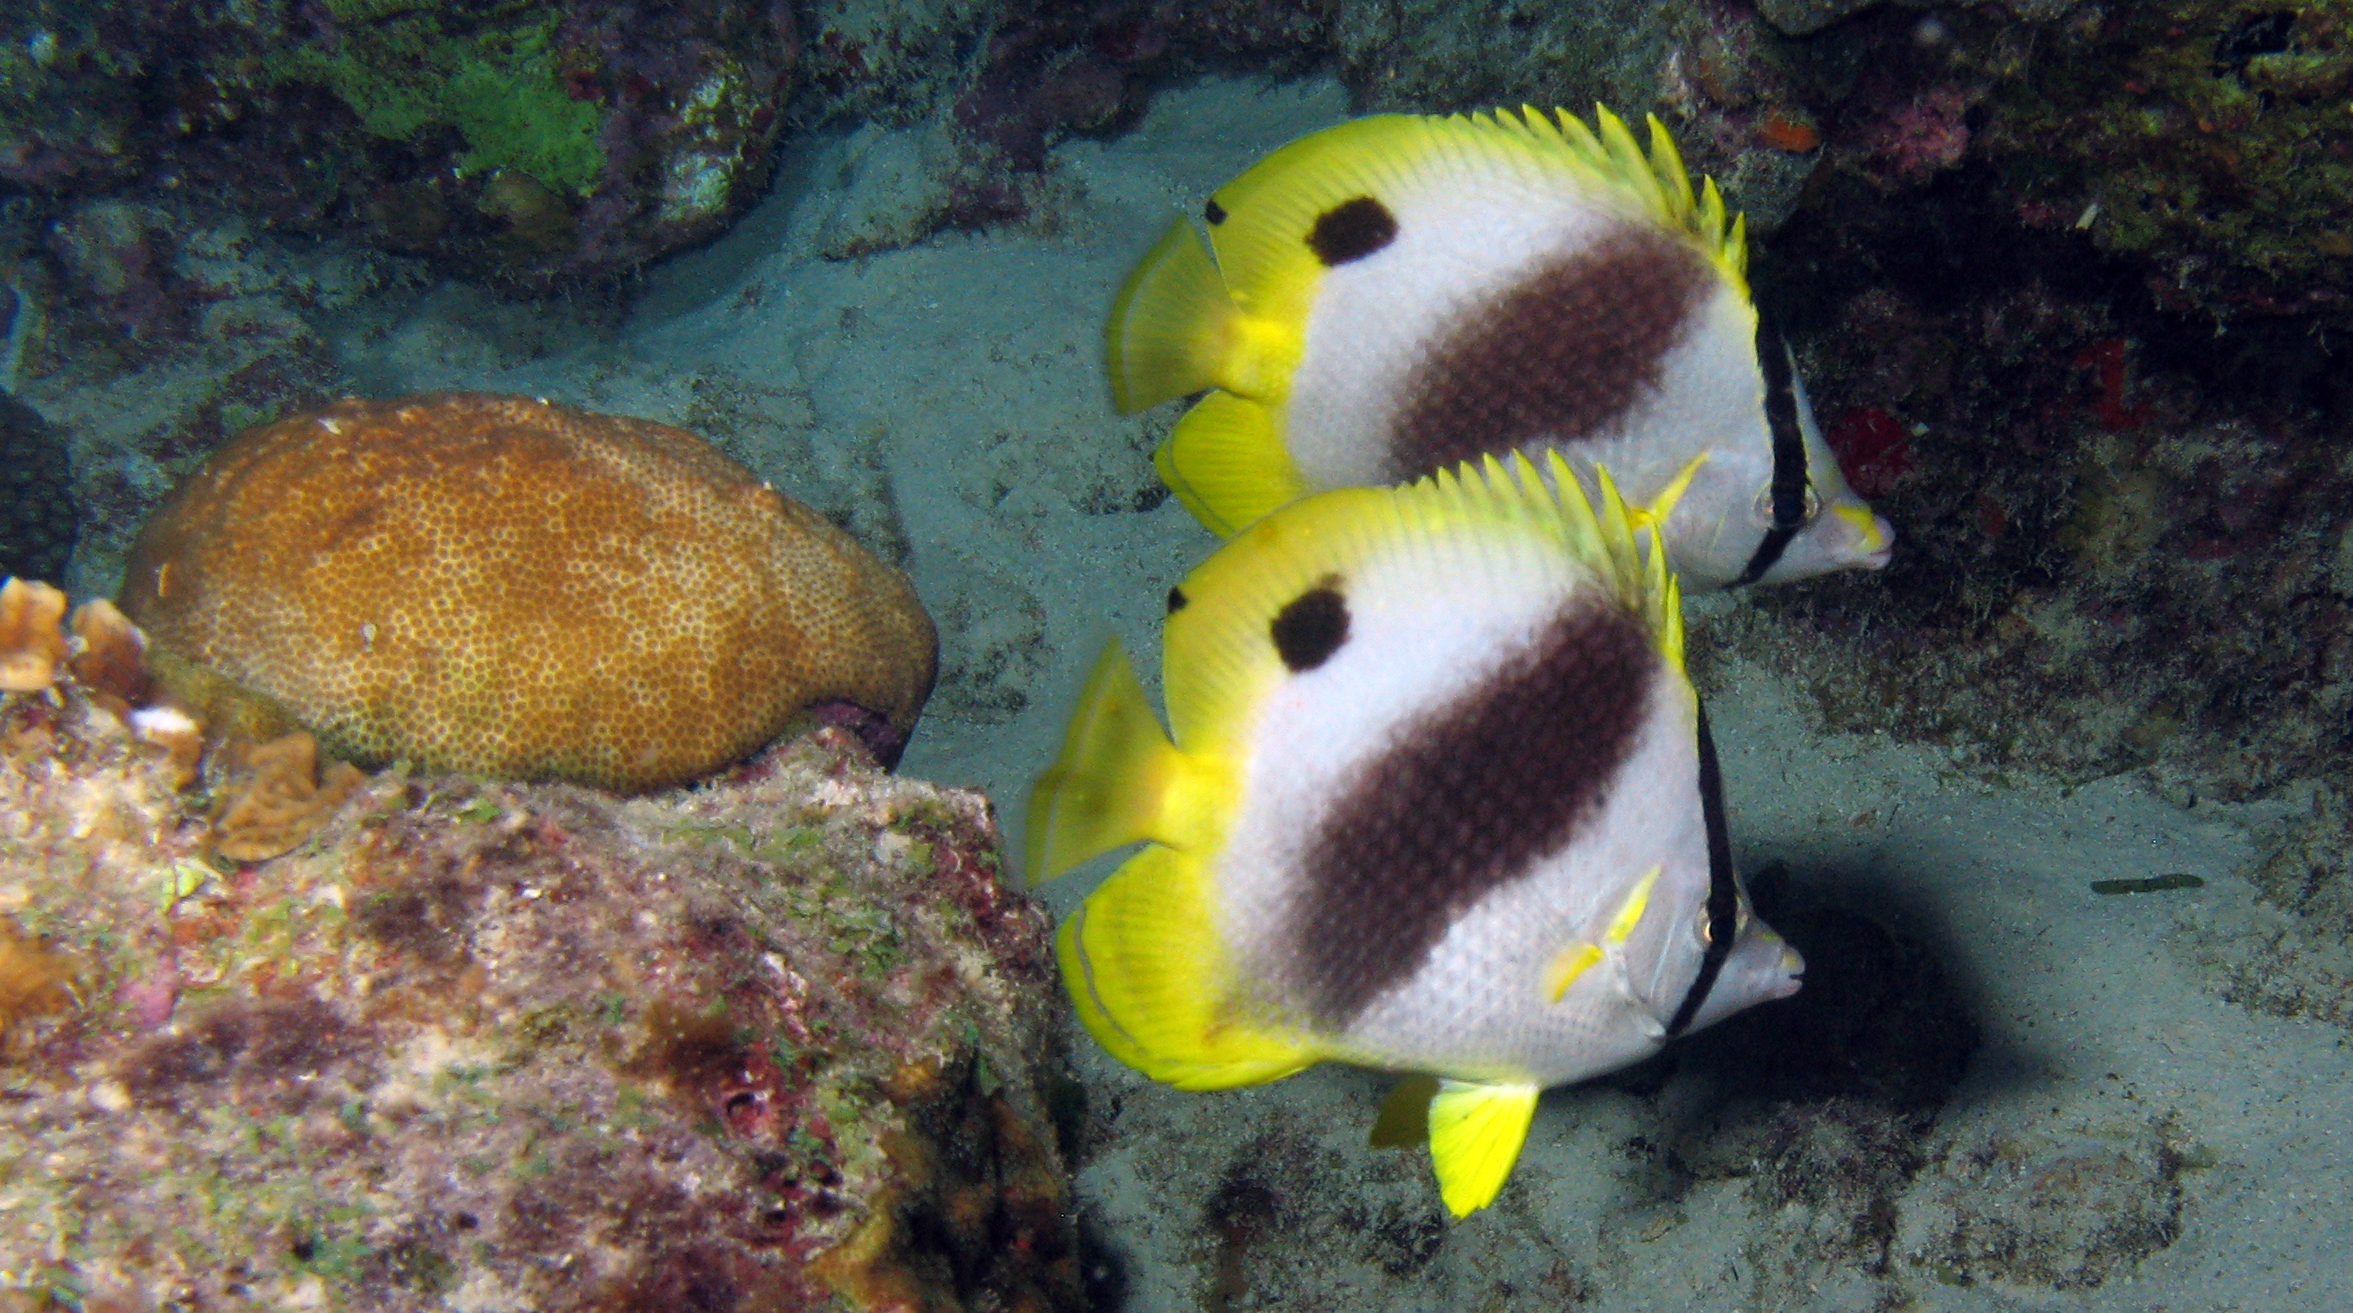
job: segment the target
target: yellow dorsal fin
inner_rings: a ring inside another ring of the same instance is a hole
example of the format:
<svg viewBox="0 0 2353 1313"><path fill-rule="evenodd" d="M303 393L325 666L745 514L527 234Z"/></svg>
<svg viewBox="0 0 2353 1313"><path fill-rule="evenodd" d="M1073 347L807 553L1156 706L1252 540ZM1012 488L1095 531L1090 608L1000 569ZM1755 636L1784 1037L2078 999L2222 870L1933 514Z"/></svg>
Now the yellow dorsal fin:
<svg viewBox="0 0 2353 1313"><path fill-rule="evenodd" d="M1208 232L1237 313L1251 320L1302 327L1325 269L1303 241L1320 216L1353 197L1391 195L1439 161L1468 155L1504 160L1541 174L1565 175L1669 229L1687 234L1746 292L1744 228L1729 215L1711 179L1695 195L1693 182L1667 128L1654 116L1648 117L1649 150L1637 146L1624 120L1597 105L1594 128L1568 110L1506 109L1455 116L1369 115L1310 134L1275 151L1216 192L1211 207L1225 218ZM1269 358L1253 371L1285 374L1297 344L1285 340L1233 353ZM1270 396L1260 383L1239 390Z"/></svg>
<svg viewBox="0 0 2353 1313"><path fill-rule="evenodd" d="M1526 1138L1541 1088L1532 1083L1486 1083L1443 1079L1429 1109L1429 1130L1432 1161L1446 1206L1457 1220L1491 1203L1510 1174Z"/></svg>
<svg viewBox="0 0 2353 1313"><path fill-rule="evenodd" d="M1246 735L1253 710L1269 686L1285 674L1265 628L1279 611L1326 576L1346 576L1385 544L1415 538L1461 552L1464 569L1479 569L1478 558L1495 534L1581 566L1640 620L1678 673L1683 669L1683 635L1679 591L1667 568L1655 524L1636 534L1629 510L1605 470L1591 499L1563 455L1549 450L1540 466L1523 453L1486 457L1400 487L1335 489L1296 501L1254 523L1187 577L1178 590L1192 601L1167 621L1164 670L1169 718L1189 759L1216 759Z"/></svg>
<svg viewBox="0 0 2353 1313"><path fill-rule="evenodd" d="M1106 354L1115 409L1125 415L1217 385L1233 332L1236 308L1209 251L1189 220L1180 216L1132 271L1114 303L1106 328Z"/></svg>
<svg viewBox="0 0 2353 1313"><path fill-rule="evenodd" d="M1638 532L1631 512L1606 468L1595 468L1601 504L1597 509L1587 501L1568 461L1556 448L1545 453L1550 485L1563 490L1562 503L1573 519L1581 508L1591 520L1599 551L1608 563L1608 576L1623 603L1643 617L1662 654L1679 673L1684 670L1684 630L1678 581L1667 569L1659 518L1650 515Z"/></svg>
<svg viewBox="0 0 2353 1313"><path fill-rule="evenodd" d="M1745 225L1736 217L1727 222L1727 211L1714 179L1703 179L1695 201L1693 183L1670 132L1654 114L1645 119L1651 143L1647 153L1637 146L1625 122L1604 106L1595 105L1595 129L1564 109L1555 109L1550 118L1526 106L1517 115L1501 110L1494 117L1502 123L1524 123L1532 139L1558 155L1565 166L1612 188L1663 225L1690 234L1746 295Z"/></svg>
<svg viewBox="0 0 2353 1313"><path fill-rule="evenodd" d="M1068 728L1060 755L1032 787L1026 833L1026 871L1032 880L1048 880L1097 855L1141 840L1164 839L1162 817L1167 796L1182 771L1182 758L1161 729L1123 648L1112 638L1099 655Z"/></svg>

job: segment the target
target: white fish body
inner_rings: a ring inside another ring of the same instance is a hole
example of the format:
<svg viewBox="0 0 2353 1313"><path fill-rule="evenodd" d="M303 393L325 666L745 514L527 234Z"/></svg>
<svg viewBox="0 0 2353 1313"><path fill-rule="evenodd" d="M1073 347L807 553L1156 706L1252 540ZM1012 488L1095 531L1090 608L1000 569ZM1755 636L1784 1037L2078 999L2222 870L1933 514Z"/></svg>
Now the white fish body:
<svg viewBox="0 0 2353 1313"><path fill-rule="evenodd" d="M1606 467L1631 503L1662 516L1671 563L1689 590L1884 564L1893 532L1846 488L1826 445L1801 441L1802 416L1771 404L1781 344L1761 329L1745 278L1746 242L1710 182L1696 195L1670 140L1654 119L1647 155L1605 110L1598 135L1571 116L1528 113L1460 118L1372 116L1296 141L1218 191L1207 208L1213 257L1181 219L1139 267L1113 312L1108 338L1115 399L1124 411L1210 387L1156 458L1172 489L1214 529L1227 534L1293 497L1332 487L1401 483L1482 455L1559 449L1586 478ZM1846 508L1774 536L1776 464L1789 482L1813 485L1812 511Z"/></svg>
<svg viewBox="0 0 2353 1313"><path fill-rule="evenodd" d="M1117 647L1107 650L1059 759L1033 798L1030 869L1046 876L1126 841L1151 840L1063 927L1061 964L1082 1021L1119 1058L1189 1089L1273 1079L1324 1058L1438 1075L1448 1082L1429 1112L1433 1154L1448 1205L1459 1215L1486 1204L1510 1170L1539 1089L1636 1062L1691 1025L1796 989L1797 956L1750 914L1732 866L1697 700L1682 669L1679 604L1658 552L1645 557L1606 478L1598 517L1556 455L1548 477L1526 460L1477 466L1406 487L1340 489L1279 510L1235 539L1172 592L1164 671L1176 743L1164 739Z"/></svg>

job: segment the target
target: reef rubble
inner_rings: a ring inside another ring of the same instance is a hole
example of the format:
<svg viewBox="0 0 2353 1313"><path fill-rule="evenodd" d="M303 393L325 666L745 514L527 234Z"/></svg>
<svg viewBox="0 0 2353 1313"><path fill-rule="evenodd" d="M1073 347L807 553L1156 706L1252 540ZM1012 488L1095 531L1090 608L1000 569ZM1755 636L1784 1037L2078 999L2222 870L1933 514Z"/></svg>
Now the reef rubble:
<svg viewBox="0 0 2353 1313"><path fill-rule="evenodd" d="M185 792L185 765L69 674L48 688L0 698L0 1308L656 1309L944 1308L1077 1309L1083 1302L1059 1118L1070 1116L1046 914L999 880L999 834L982 796L882 774L854 734L833 727L790 741L705 786L625 801L577 786L490 784L392 769L356 784L290 853L258 864L207 855L209 769Z"/></svg>

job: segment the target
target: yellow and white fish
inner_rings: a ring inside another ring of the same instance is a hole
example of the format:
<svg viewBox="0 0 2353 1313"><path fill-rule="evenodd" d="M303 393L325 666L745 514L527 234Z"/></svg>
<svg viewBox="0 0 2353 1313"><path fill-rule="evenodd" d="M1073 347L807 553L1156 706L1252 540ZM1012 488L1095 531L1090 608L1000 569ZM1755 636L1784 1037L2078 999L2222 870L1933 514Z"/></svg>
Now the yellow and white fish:
<svg viewBox="0 0 2353 1313"><path fill-rule="evenodd" d="M1646 155L1617 116L1597 110L1598 133L1569 113L1526 110L1471 117L1366 116L1282 147L1215 193L1204 207L1209 246L1181 216L1132 273L1113 308L1106 339L1115 405L1124 414L1208 389L1155 456L1163 479L1211 530L1227 536L1274 508L1313 490L1408 481L1483 454L1561 449L1591 488L1595 468L1607 466L1627 499L1662 521L1671 564L1690 591L1885 564L1893 530L1850 490L1815 426L1786 352L1749 298L1743 220L1730 217L1712 179L1697 194L1670 137L1654 116Z"/></svg>
<svg viewBox="0 0 2353 1313"><path fill-rule="evenodd" d="M1325 1059L1444 1077L1426 1118L1444 1202L1457 1217L1489 1204L1515 1163L1541 1089L1642 1060L1674 1035L1798 988L1800 958L1753 915L1734 871L1702 710L1684 671L1679 596L1650 529L1639 547L1624 504L1603 474L1598 515L1562 457L1475 463L1407 486L1339 488L1260 518L1172 589L1163 641L1169 741L1116 640L1100 657L1056 763L1037 781L1030 806L1028 869L1045 879L1122 845L1148 840L1060 929L1059 955L1066 986L1087 1029L1118 1059L1189 1090L1263 1083Z"/></svg>

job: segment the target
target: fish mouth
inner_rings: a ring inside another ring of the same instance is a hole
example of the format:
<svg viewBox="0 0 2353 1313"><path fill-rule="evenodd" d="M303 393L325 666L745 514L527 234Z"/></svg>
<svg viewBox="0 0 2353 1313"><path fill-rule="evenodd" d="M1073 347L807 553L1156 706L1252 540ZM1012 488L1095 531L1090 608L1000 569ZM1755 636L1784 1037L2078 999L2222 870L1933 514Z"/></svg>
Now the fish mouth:
<svg viewBox="0 0 2353 1313"><path fill-rule="evenodd" d="M1805 965L1803 957L1794 947L1784 944L1780 961L1781 979L1775 997L1788 997L1794 995L1802 988Z"/></svg>

